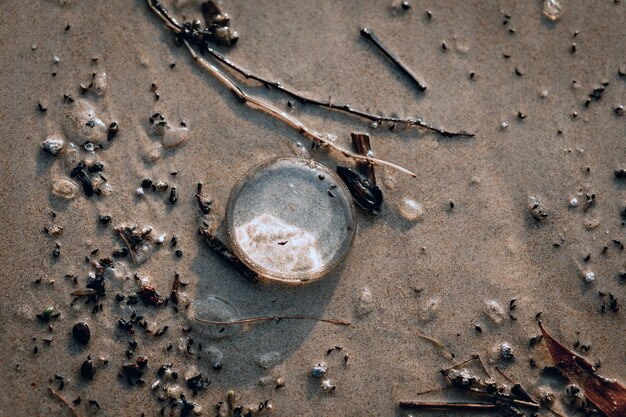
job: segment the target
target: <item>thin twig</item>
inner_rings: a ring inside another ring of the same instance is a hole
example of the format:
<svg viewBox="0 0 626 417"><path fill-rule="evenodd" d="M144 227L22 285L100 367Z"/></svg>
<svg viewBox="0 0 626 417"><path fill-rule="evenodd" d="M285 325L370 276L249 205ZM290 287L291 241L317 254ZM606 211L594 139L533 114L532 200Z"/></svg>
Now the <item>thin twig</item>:
<svg viewBox="0 0 626 417"><path fill-rule="evenodd" d="M286 319L297 320L311 320L344 326L351 326L350 322L338 319L331 319L308 316L292 315L288 315L286 316L268 316L248 318L230 321L214 321L196 318L197 321L208 324L219 325L233 325L248 324L265 321L278 321Z"/></svg>
<svg viewBox="0 0 626 417"><path fill-rule="evenodd" d="M404 408L418 408L422 409L445 410L494 410L499 408L499 406L495 404L483 403L452 402L441 402L419 401L399 401L399 407Z"/></svg>
<svg viewBox="0 0 626 417"><path fill-rule="evenodd" d="M467 388L466 391L473 394L481 396L490 398L495 400L502 401L517 405L523 406L529 408L535 409L539 409L540 405L538 403L526 401L504 396L490 393L473 388Z"/></svg>
<svg viewBox="0 0 626 417"><path fill-rule="evenodd" d="M432 337L426 335L420 332L417 332L418 336L430 342L443 351L446 356L452 361L454 361L454 355L448 351L444 344Z"/></svg>
<svg viewBox="0 0 626 417"><path fill-rule="evenodd" d="M127 248L131 257L131 259L134 263L136 261L136 257L135 252L130 242L127 238L122 228L117 228L115 229L119 236L123 241Z"/></svg>
<svg viewBox="0 0 626 417"><path fill-rule="evenodd" d="M378 50L379 50L395 65L417 85L418 89L422 92L426 91L427 87L424 83L420 81L416 75L403 63L399 59L392 51L385 46L375 34L374 32L367 28L363 27L360 32L363 37L367 39L375 45Z"/></svg>
<svg viewBox="0 0 626 417"><path fill-rule="evenodd" d="M49 393L55 397L63 403L71 412L74 417L80 417L76 410L69 404L67 400L66 400L59 394L54 390L52 388L48 387L48 389Z"/></svg>
<svg viewBox="0 0 626 417"><path fill-rule="evenodd" d="M416 174L400 166L390 162L367 156L358 155L340 147L326 137L304 125L301 121L281 110L277 108L272 104L266 101L250 95L246 93L233 81L229 77L216 67L199 56L186 40L183 40L193 59L226 87L245 104L262 111L273 116L312 140L333 149L347 157L357 161L365 161L373 165L384 166L394 169L416 178Z"/></svg>

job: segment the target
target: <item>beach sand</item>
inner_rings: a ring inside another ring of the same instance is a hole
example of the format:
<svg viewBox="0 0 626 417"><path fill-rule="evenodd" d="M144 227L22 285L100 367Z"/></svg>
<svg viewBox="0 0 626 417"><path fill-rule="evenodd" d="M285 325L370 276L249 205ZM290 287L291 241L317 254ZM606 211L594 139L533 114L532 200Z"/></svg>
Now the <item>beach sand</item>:
<svg viewBox="0 0 626 417"><path fill-rule="evenodd" d="M203 407L203 415L214 415L214 405L234 389L238 404L254 406L269 399L274 416L406 416L397 401L417 399L418 392L444 385L439 370L455 363L419 333L438 339L459 362L479 353L491 372L499 364L512 379L537 388L541 366L550 363L543 345L529 347L529 338L540 334L535 318L537 312L550 332L570 348L578 341L591 348L583 353L593 364L601 359L601 375L626 380L623 310L600 312L610 293L623 302L626 258L619 243L625 240L626 182L614 179L614 170L626 167L625 121L613 109L626 101L626 79L617 73L626 70L626 5L620 2L563 1L563 17L554 24L542 17L542 1L464 1L444 2L410 0L410 11L392 10L390 1L301 2L297 1L223 1L241 40L233 49L219 49L235 62L303 93L377 113L420 118L437 126L476 133L474 138L449 138L416 129L380 129L361 119L296 102L290 111L284 95L238 78L248 91L267 98L317 131L338 135L337 144L350 149L350 131L370 132L374 154L416 172L416 178L379 168L375 169L386 200L376 217L358 209L358 231L350 253L335 272L309 285L293 286L250 283L206 247L196 233L203 220L194 197L198 181L213 202L210 221L222 219L232 186L250 167L273 157L293 156L296 142L309 149L311 142L277 120L244 105L172 43L172 35L142 1L4 1L1 14L0 92L0 213L2 217L0 307L2 367L0 416L71 415L69 409L47 391L49 386L70 402L80 396L76 410L80 416L155 416L166 403L157 400L164 386ZM102 123L119 122L119 134L96 152L112 194L87 198L81 188L72 201L51 194L53 182L73 171L63 155L52 156L42 152L42 140L55 135L69 143L66 94L90 101ZM104 258L123 245L113 227L131 223L167 234L165 243L140 264L123 257L125 272L106 281L106 297L88 304L69 295L87 284L91 259ZM194 320L197 302L211 295L228 301L240 317L303 314L351 321L349 328L311 321L287 320L226 329L222 334ZM149 334L136 324L134 335L118 327L119 318L130 319L133 307L126 302L138 285L134 276L145 277L164 297L169 295L176 271L184 283L178 306L133 306L148 321ZM184 121L190 132L185 143L150 162L161 139L150 135L149 116L160 111L173 126ZM423 94L358 33L362 25L371 28L429 87ZM131 386L119 375L123 363L134 363L141 355L149 358L143 385ZM177 188L178 202L169 204L169 191L135 194L145 177ZM79 84L89 85L93 72L106 72L108 81L105 94L80 93ZM332 168L351 162L323 149L309 152L314 159ZM336 389L328 394L309 372L322 361ZM72 326L81 320L91 327L91 341L82 347L72 338ZM161 365L170 363L180 377L151 390ZM200 372L212 383L195 397L183 380ZM182 7L167 6L180 19L202 18L197 1ZM424 211L416 222L403 217L405 198L420 203ZM544 221L534 220L529 209L530 196L538 196L548 214ZM90 354L96 370L92 382L80 376L80 367ZM35 316L51 305L61 315L44 324ZM609 83L600 99L584 106L588 95L603 82ZM498 346L507 341L516 359L501 359ZM60 236L45 234L56 226L64 228ZM111 215L111 224L100 224L99 215ZM587 195L595 194L595 203L586 209ZM212 369L219 352L223 369ZM596 274L593 283L584 282L588 272ZM54 258L55 242L60 245L60 257ZM161 338L153 333L169 325ZM419 416L442 414L414 411Z"/></svg>

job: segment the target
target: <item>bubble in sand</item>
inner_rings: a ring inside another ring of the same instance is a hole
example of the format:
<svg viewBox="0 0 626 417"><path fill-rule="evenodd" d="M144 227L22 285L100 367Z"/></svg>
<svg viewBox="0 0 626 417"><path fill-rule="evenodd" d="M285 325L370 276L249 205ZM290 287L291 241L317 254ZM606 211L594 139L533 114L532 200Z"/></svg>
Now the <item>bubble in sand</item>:
<svg viewBox="0 0 626 417"><path fill-rule="evenodd" d="M43 143L43 147L45 151L52 155L56 155L62 150L64 146L64 142L63 139L56 137L51 136L46 139Z"/></svg>
<svg viewBox="0 0 626 417"><path fill-rule="evenodd" d="M374 299L372 294L369 288L364 288L360 294L356 310L358 316L364 316L372 312L375 308Z"/></svg>
<svg viewBox="0 0 626 417"><path fill-rule="evenodd" d="M191 306L191 313L195 319L219 322L231 322L239 319L239 314L236 308L229 302L221 297L210 295L205 298L194 301ZM209 337L218 338L226 337L231 335L241 327L238 325L230 325L203 323L198 323L200 331Z"/></svg>
<svg viewBox="0 0 626 417"><path fill-rule="evenodd" d="M275 367L281 360L281 354L276 351L271 351L261 355L257 358L256 362L258 366L264 369L269 369Z"/></svg>
<svg viewBox="0 0 626 417"><path fill-rule="evenodd" d="M100 96L104 95L107 89L108 85L108 78L106 72L97 72L94 76L92 84L92 90L96 95Z"/></svg>
<svg viewBox="0 0 626 417"><path fill-rule="evenodd" d="M86 99L82 99L66 105L65 112L65 117L63 123L65 133L69 140L74 143L80 145L90 142L96 145L102 144L107 138L107 127L97 115L93 106Z"/></svg>
<svg viewBox="0 0 626 417"><path fill-rule="evenodd" d="M68 179L64 178L58 178L53 181L52 186L52 192L55 196L66 199L72 199L76 197L79 191L79 186L74 182Z"/></svg>
<svg viewBox="0 0 626 417"><path fill-rule="evenodd" d="M406 198L401 201L399 205L399 209L401 216L405 219L409 221L420 221L423 217L424 211L422 205L415 201L408 198Z"/></svg>
<svg viewBox="0 0 626 417"><path fill-rule="evenodd" d="M502 305L498 301L494 300L487 300L485 303L485 307L484 313L490 320L496 324L500 324L503 320L505 316L505 311Z"/></svg>
<svg viewBox="0 0 626 417"><path fill-rule="evenodd" d="M425 303L421 308L419 315L420 321L429 321L435 318L441 304L441 297L433 297L428 299Z"/></svg>
<svg viewBox="0 0 626 417"><path fill-rule="evenodd" d="M543 3L543 15L548 19L553 22L554 22L560 19L562 15L562 7L559 0L545 0Z"/></svg>
<svg viewBox="0 0 626 417"><path fill-rule="evenodd" d="M173 128L166 129L163 136L163 145L167 148L171 148L176 147L180 145L188 139L189 133L189 129L186 127L171 127Z"/></svg>

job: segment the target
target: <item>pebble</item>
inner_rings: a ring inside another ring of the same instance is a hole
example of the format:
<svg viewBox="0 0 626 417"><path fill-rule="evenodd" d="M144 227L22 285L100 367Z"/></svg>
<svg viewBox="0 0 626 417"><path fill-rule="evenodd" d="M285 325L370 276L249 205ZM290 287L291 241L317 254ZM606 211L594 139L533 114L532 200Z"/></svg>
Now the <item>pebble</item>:
<svg viewBox="0 0 626 417"><path fill-rule="evenodd" d="M107 140L107 127L97 115L93 106L86 99L81 99L69 104L65 105L65 117L63 123L65 133L69 140L77 145L81 145L87 142L91 142L95 145L99 145Z"/></svg>
<svg viewBox="0 0 626 417"><path fill-rule="evenodd" d="M569 201L569 206L573 208L577 207L579 203L578 198L576 197L572 197Z"/></svg>
<svg viewBox="0 0 626 417"><path fill-rule="evenodd" d="M502 342L500 346L500 353L503 358L507 360L510 360L514 358L514 354L512 348L508 342Z"/></svg>
<svg viewBox="0 0 626 417"><path fill-rule="evenodd" d="M268 369L272 368L278 364L281 360L281 354L276 351L272 351L263 354L258 357L256 362L258 366L264 369Z"/></svg>
<svg viewBox="0 0 626 417"><path fill-rule="evenodd" d="M45 151L51 155L56 156L64 147L64 140L57 137L51 136L46 139L43 143L43 147Z"/></svg>
<svg viewBox="0 0 626 417"><path fill-rule="evenodd" d="M534 195L529 197L528 207L532 216L538 221L542 221L546 219L548 215L546 210L541 200L536 196Z"/></svg>
<svg viewBox="0 0 626 417"><path fill-rule="evenodd" d="M494 300L488 300L484 303L486 307L484 311L485 315L495 324L500 324L503 320L505 316L505 311L502 305L498 301Z"/></svg>
<svg viewBox="0 0 626 417"><path fill-rule="evenodd" d="M87 345L90 339L90 329L87 323L83 322L78 322L73 326L72 333L75 340L79 343L83 345Z"/></svg>
<svg viewBox="0 0 626 417"><path fill-rule="evenodd" d="M371 292L368 288L364 288L359 296L358 303L356 308L356 312L358 316L364 316L369 314L373 311L375 307L374 300L373 296Z"/></svg>
<svg viewBox="0 0 626 417"><path fill-rule="evenodd" d="M143 159L147 162L155 162L159 160L162 156L162 145L160 144L156 144L150 148L145 154Z"/></svg>
<svg viewBox="0 0 626 417"><path fill-rule="evenodd" d="M79 186L74 182L68 179L64 178L58 178L53 181L52 186L52 193L56 196L65 199L69 200L75 198L78 194L79 190Z"/></svg>
<svg viewBox="0 0 626 417"><path fill-rule="evenodd" d="M587 271L584 278L586 283L591 283L594 281L595 281L596 276L594 272L592 271L589 271L588 273Z"/></svg>
<svg viewBox="0 0 626 417"><path fill-rule="evenodd" d="M189 133L189 129L186 127L173 127L168 129L164 132L163 139L163 145L167 148L172 148L176 147L180 145L188 139Z"/></svg>
<svg viewBox="0 0 626 417"><path fill-rule="evenodd" d="M326 379L322 381L321 384L322 389L326 392L331 392L335 390L337 388L336 387L332 381L331 379Z"/></svg>
<svg viewBox="0 0 626 417"><path fill-rule="evenodd" d="M106 92L108 85L108 77L106 72L97 72L94 76L92 83L92 91L98 96L103 96Z"/></svg>
<svg viewBox="0 0 626 417"><path fill-rule="evenodd" d="M503 121L500 126L502 130L506 129L508 127L508 123L505 121Z"/></svg>
<svg viewBox="0 0 626 417"><path fill-rule="evenodd" d="M424 212L423 208L421 204L409 198L404 198L400 203L399 210L402 217L407 220L412 222L422 220Z"/></svg>
<svg viewBox="0 0 626 417"><path fill-rule="evenodd" d="M323 363L317 363L311 370L311 376L315 378L319 378L323 377L326 373L327 372L327 368L325 364Z"/></svg>
<svg viewBox="0 0 626 417"><path fill-rule="evenodd" d="M562 7L559 0L544 0L543 5L543 15L548 19L553 22L554 22L560 19L562 15Z"/></svg>

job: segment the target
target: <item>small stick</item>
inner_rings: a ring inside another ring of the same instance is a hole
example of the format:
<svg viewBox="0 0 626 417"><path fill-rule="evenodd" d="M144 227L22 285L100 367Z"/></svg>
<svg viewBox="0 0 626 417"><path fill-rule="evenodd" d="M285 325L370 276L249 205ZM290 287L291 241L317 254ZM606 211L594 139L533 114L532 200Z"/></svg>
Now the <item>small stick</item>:
<svg viewBox="0 0 626 417"><path fill-rule="evenodd" d="M443 343L432 337L426 335L422 333L418 332L418 336L430 342L443 351L448 358L452 361L454 361L454 357L447 349Z"/></svg>
<svg viewBox="0 0 626 417"><path fill-rule="evenodd" d="M399 401L399 407L404 408L418 408L422 409L445 410L494 410L499 408L499 406L495 404L483 403L452 402L447 403L441 402L419 401Z"/></svg>
<svg viewBox="0 0 626 417"><path fill-rule="evenodd" d="M366 133L362 133L352 132L351 134L352 144L354 149L357 154L363 155L367 155L371 150L370 140L370 136ZM370 182L371 185L376 185L376 181L374 169L370 164L363 162L357 162L357 167L360 173L366 176Z"/></svg>
<svg viewBox="0 0 626 417"><path fill-rule="evenodd" d="M529 408L535 409L539 409L541 407L538 403L521 400L504 396L500 396L492 394L493 393L486 392L471 388L467 388L466 391L476 395L487 397L495 400L502 401L517 405L523 406Z"/></svg>
<svg viewBox="0 0 626 417"><path fill-rule="evenodd" d="M402 63L396 55L385 46L382 43L378 37L369 28L363 27L360 32L362 36L370 41L393 63L417 85L418 89L422 92L426 91L427 86L420 81L417 77L406 65Z"/></svg>
<svg viewBox="0 0 626 417"><path fill-rule="evenodd" d="M132 261L135 262L136 258L134 250L128 239L126 237L124 232L121 228L117 228L115 229L119 236L123 241L127 247Z"/></svg>
<svg viewBox="0 0 626 417"><path fill-rule="evenodd" d="M55 397L63 403L71 412L74 417L80 417L76 410L59 394L54 390L48 386L48 390L51 395Z"/></svg>
<svg viewBox="0 0 626 417"><path fill-rule="evenodd" d="M208 324L219 325L231 325L248 324L265 321L279 321L284 319L301 320L311 320L344 326L350 326L352 323L338 319L331 319L308 316L290 315L285 316L269 316L248 318L231 321L214 321L196 318L197 321Z"/></svg>
<svg viewBox="0 0 626 417"><path fill-rule="evenodd" d="M207 230L200 228L199 233L207 246L216 253L245 278L254 283L259 281L259 275L250 269L218 238Z"/></svg>
<svg viewBox="0 0 626 417"><path fill-rule="evenodd" d="M226 87L245 104L271 115L296 130L304 136L322 144L342 154L346 157L351 158L357 161L365 161L373 165L387 166L409 175L415 178L416 174L404 168L390 162L367 156L363 156L355 154L340 147L319 133L309 128L296 118L277 108L268 102L245 93L239 86L216 67L199 56L185 39L184 43L195 62L205 69Z"/></svg>

